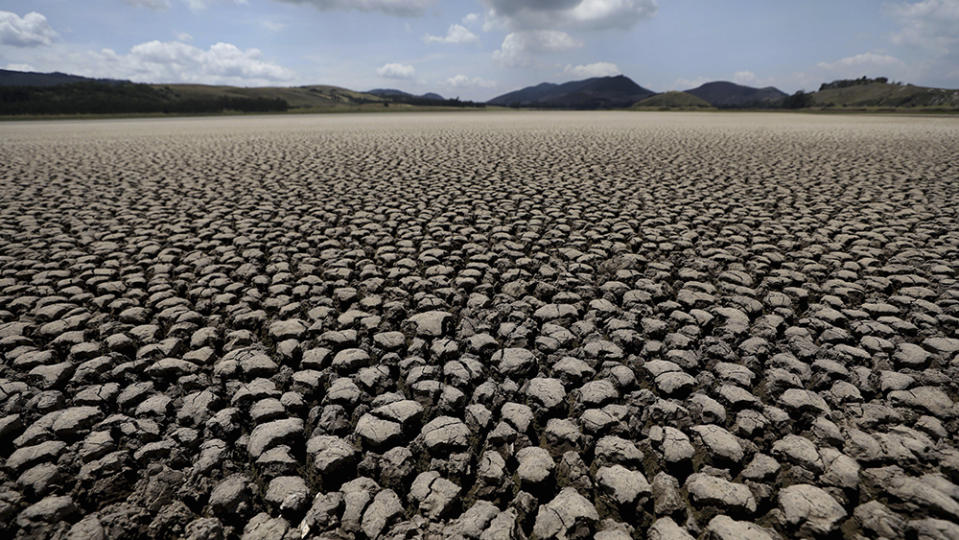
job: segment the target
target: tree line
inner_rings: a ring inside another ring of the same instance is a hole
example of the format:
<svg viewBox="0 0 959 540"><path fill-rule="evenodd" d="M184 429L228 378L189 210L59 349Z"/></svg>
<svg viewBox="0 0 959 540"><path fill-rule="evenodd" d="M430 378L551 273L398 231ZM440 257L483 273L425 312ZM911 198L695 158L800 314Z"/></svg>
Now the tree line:
<svg viewBox="0 0 959 540"><path fill-rule="evenodd" d="M427 97L417 96L413 96L393 95L386 98L390 101L383 101L384 105L388 107L389 103L400 103L418 106L435 106L465 108L485 108L486 104L478 102L460 100L459 97L448 99L432 99Z"/></svg>
<svg viewBox="0 0 959 540"><path fill-rule="evenodd" d="M819 89L821 91L831 89L836 89L878 83L884 84L888 83L888 78L884 77L868 78L864 76L857 79L841 79L826 83L822 83Z"/></svg>
<svg viewBox="0 0 959 540"><path fill-rule="evenodd" d="M7 115L105 114L165 113L217 113L226 111L263 112L285 111L290 107L285 100L278 98L215 96L203 97L182 97L167 88L156 88L147 84L127 83L80 82L55 86L12 86L0 87L0 114Z"/></svg>

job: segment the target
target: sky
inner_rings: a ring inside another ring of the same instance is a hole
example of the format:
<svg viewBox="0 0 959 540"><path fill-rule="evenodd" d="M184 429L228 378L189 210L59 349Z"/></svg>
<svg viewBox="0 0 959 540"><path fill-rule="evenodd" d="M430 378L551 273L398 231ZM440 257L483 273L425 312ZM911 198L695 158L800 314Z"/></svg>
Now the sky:
<svg viewBox="0 0 959 540"><path fill-rule="evenodd" d="M357 90L396 88L416 94L435 92L447 97L482 100L529 85L621 74L654 91L685 90L711 80L728 80L752 86L775 86L787 92L816 90L821 82L866 75L930 86L959 88L959 0L583 0L0 0L0 68L46 72L53 71L142 82L228 84L246 86L285 86L331 84Z"/></svg>

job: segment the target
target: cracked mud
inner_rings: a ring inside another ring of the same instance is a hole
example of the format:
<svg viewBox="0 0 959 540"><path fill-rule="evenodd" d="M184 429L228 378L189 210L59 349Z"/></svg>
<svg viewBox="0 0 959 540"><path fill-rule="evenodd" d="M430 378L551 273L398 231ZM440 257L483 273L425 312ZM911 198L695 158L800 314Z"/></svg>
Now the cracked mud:
<svg viewBox="0 0 959 540"><path fill-rule="evenodd" d="M479 113L261 117L2 124L0 134L0 535L9 538L659 538L959 538L959 123L955 119L771 114Z"/></svg>

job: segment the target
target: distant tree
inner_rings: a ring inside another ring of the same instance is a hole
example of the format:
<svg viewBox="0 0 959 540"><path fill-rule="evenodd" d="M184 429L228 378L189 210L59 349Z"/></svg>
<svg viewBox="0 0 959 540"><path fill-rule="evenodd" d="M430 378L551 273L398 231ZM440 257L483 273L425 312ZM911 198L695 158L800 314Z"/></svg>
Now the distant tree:
<svg viewBox="0 0 959 540"><path fill-rule="evenodd" d="M888 77L877 77L871 79L863 76L857 79L843 79L837 80L827 83L822 83L819 89L821 91L831 89L836 89L877 83L884 84L888 83Z"/></svg>
<svg viewBox="0 0 959 540"><path fill-rule="evenodd" d="M799 90L792 95L785 98L782 103L783 108L790 109L795 109L806 108L812 106L813 102L811 93L807 93L802 90Z"/></svg>

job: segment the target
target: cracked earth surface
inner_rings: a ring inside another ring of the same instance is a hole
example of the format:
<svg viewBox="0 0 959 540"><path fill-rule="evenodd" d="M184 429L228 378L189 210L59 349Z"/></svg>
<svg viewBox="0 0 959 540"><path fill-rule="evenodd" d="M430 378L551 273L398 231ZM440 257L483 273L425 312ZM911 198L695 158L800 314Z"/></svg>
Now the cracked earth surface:
<svg viewBox="0 0 959 540"><path fill-rule="evenodd" d="M727 113L566 113L562 112L293 116L0 124L0 530L8 538L711 538L959 538L959 281L959 120L939 118Z"/></svg>

